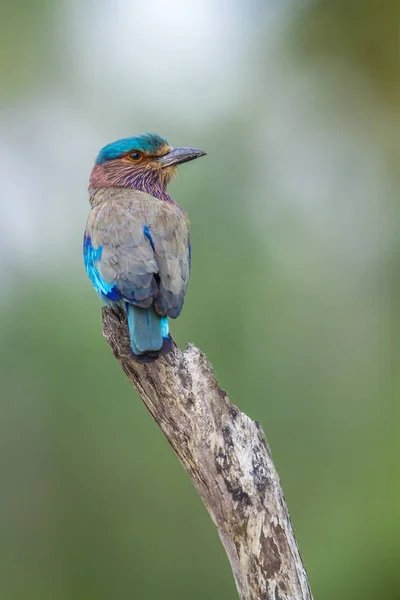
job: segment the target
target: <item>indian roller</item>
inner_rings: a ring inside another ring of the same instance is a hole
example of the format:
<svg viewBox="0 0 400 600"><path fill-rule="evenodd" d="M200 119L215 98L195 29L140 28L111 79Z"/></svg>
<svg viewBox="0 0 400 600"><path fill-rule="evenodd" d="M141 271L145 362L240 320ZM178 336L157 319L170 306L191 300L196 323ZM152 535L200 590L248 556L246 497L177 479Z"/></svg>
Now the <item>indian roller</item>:
<svg viewBox="0 0 400 600"><path fill-rule="evenodd" d="M179 165L205 155L204 151L195 148L171 147L162 136L147 133L137 136L119 140L107 145L99 152L90 176L89 191L90 211L85 232L83 250L86 271L96 291L104 303L112 308L121 308L126 312L130 338L131 357L141 363L150 362L171 350L172 346L169 330L168 317L177 318L181 312L190 272L191 252L188 217L167 192L167 187Z"/></svg>

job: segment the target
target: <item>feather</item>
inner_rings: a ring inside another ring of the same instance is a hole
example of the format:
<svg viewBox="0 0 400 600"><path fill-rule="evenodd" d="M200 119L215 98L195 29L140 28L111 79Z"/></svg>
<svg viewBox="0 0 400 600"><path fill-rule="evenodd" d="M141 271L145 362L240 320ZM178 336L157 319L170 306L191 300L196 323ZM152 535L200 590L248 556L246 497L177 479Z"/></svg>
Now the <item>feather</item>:
<svg viewBox="0 0 400 600"><path fill-rule="evenodd" d="M177 205L162 201L146 193L124 188L100 189L96 194L96 204L90 214L87 226L87 234L90 238L92 247L92 264L86 267L93 283L100 293L107 297L112 287L114 295L119 294L121 299L146 309L154 303L155 309L161 316L166 315L175 318L180 314L189 278L189 224L185 213Z"/></svg>

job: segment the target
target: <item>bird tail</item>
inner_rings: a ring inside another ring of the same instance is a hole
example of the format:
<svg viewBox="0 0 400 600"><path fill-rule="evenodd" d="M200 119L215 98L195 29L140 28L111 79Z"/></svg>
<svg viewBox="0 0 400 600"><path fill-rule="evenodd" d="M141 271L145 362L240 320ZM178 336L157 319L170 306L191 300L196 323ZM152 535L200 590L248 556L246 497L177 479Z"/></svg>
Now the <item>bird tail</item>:
<svg viewBox="0 0 400 600"><path fill-rule="evenodd" d="M165 354L172 349L172 344L169 332L168 319L157 314L152 306L148 308L141 308L126 302L126 307L129 331L130 335L130 346L133 359L141 363L151 362L157 359L160 355Z"/></svg>

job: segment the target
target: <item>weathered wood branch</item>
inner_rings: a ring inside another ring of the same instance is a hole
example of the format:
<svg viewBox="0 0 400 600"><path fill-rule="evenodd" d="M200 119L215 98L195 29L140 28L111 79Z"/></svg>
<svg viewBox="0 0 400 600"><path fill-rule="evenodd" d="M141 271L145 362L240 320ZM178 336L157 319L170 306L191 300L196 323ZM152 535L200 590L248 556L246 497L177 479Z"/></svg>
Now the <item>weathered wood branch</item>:
<svg viewBox="0 0 400 600"><path fill-rule="evenodd" d="M116 358L176 453L198 491L215 524L230 561L241 600L312 600L306 572L302 563L277 473L263 431L258 423L254 422L231 403L225 391L221 390L208 360L195 346L189 345L183 353L176 345L171 353L153 363L140 365L130 359L129 340L125 315L103 307L103 332Z"/></svg>

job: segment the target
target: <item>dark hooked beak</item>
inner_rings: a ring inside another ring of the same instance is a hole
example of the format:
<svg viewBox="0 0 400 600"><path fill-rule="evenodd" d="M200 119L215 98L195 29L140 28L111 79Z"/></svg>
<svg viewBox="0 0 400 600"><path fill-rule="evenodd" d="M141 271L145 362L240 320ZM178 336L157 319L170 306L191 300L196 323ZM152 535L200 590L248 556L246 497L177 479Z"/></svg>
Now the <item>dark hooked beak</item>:
<svg viewBox="0 0 400 600"><path fill-rule="evenodd" d="M168 153L164 155L157 158L157 162L159 162L162 166L162 168L178 165L193 160L207 154L202 150L193 148L177 147L176 148L172 147Z"/></svg>

